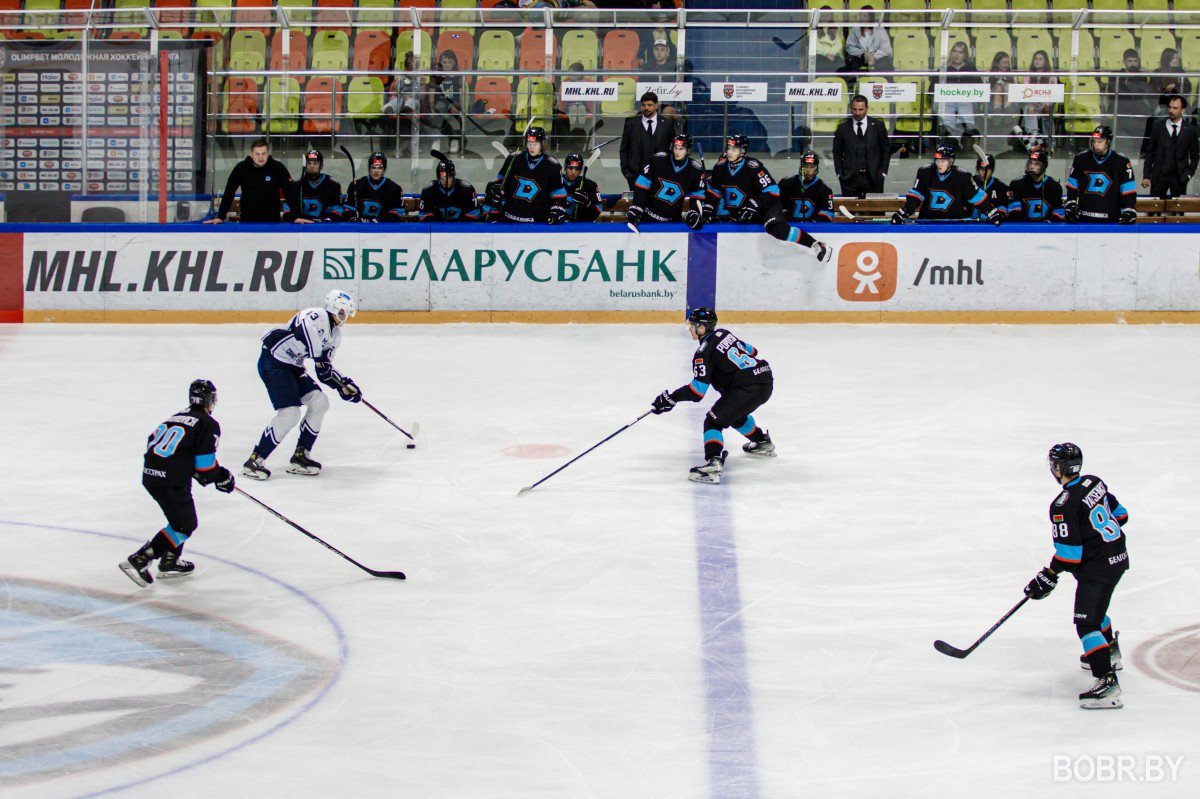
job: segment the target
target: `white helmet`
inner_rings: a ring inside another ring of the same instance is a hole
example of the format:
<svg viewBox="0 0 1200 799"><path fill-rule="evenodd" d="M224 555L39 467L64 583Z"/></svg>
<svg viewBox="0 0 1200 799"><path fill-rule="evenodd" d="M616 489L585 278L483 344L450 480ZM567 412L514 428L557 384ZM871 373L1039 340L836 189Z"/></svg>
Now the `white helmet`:
<svg viewBox="0 0 1200 799"><path fill-rule="evenodd" d="M343 290L333 289L326 295L323 306L333 317L336 324L340 325L345 323L350 318L355 316L357 312L357 303L351 294Z"/></svg>

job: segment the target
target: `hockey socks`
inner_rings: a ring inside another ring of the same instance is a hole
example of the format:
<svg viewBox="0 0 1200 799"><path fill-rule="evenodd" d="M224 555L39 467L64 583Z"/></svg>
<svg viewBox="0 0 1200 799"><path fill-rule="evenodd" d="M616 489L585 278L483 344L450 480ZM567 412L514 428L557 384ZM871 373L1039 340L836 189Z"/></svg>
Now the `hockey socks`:
<svg viewBox="0 0 1200 799"><path fill-rule="evenodd" d="M724 443L722 431L717 429L705 429L704 434L704 453L706 461L719 456L722 452L724 448Z"/></svg>

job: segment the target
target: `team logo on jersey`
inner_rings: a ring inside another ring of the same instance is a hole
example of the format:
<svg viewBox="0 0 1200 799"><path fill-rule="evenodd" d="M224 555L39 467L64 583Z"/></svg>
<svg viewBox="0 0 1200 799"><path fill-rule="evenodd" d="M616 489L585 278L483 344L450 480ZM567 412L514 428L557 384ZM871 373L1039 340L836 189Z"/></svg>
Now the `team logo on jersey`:
<svg viewBox="0 0 1200 799"><path fill-rule="evenodd" d="M935 189L931 191L929 205L930 209L939 211L947 209L953 202L953 197L947 192Z"/></svg>
<svg viewBox="0 0 1200 799"><path fill-rule="evenodd" d="M811 218L815 210L815 205L809 200L805 199L797 203L794 213L794 218L799 219L806 220Z"/></svg>
<svg viewBox="0 0 1200 799"><path fill-rule="evenodd" d="M540 187L535 181L522 177L517 177L518 186L514 192L514 197L526 201L532 201L540 191Z"/></svg>
<svg viewBox="0 0 1200 799"><path fill-rule="evenodd" d="M380 203L369 200L360 201L361 211L362 215L367 218L377 218L380 214L382 207Z"/></svg>
<svg viewBox="0 0 1200 799"><path fill-rule="evenodd" d="M1027 215L1032 219L1040 219L1045 218L1048 213L1048 205L1045 201L1038 199L1026 200L1027 208Z"/></svg>
<svg viewBox="0 0 1200 799"><path fill-rule="evenodd" d="M898 253L893 245L882 242L857 242L841 246L838 255L838 266L837 285L839 298L852 302L883 302L894 297L898 281Z"/></svg>
<svg viewBox="0 0 1200 799"><path fill-rule="evenodd" d="M682 198L683 192L680 184L660 178L660 188L656 195L656 199L660 200L670 205L674 205Z"/></svg>
<svg viewBox="0 0 1200 799"><path fill-rule="evenodd" d="M743 191L735 187L727 186L723 188L723 201L728 208L737 208L741 206L746 197Z"/></svg>
<svg viewBox="0 0 1200 799"><path fill-rule="evenodd" d="M444 220L448 221L457 220L461 215L461 209L455 206L451 206L443 209L443 214Z"/></svg>
<svg viewBox="0 0 1200 799"><path fill-rule="evenodd" d="M315 217L319 216L323 207L322 203L315 199L306 198L302 200L302 212L305 217Z"/></svg>
<svg viewBox="0 0 1200 799"><path fill-rule="evenodd" d="M1087 180L1086 192L1094 194L1105 195L1112 184L1112 179L1106 174L1102 172L1086 172Z"/></svg>

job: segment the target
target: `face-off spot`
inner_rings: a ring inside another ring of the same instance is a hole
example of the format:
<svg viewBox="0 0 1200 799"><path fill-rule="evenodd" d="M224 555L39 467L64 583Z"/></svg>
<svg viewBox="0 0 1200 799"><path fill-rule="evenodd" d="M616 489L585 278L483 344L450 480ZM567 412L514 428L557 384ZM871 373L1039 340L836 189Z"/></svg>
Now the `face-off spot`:
<svg viewBox="0 0 1200 799"><path fill-rule="evenodd" d="M570 450L563 446L552 444L526 444L507 447L500 452L504 455L512 458L533 459L541 459L561 457L569 454Z"/></svg>

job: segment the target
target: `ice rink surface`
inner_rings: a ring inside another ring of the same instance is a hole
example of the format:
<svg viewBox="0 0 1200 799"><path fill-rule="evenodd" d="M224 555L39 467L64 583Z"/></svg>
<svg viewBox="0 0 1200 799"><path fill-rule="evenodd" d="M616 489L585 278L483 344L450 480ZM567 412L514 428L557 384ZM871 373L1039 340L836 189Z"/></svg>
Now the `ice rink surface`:
<svg viewBox="0 0 1200 799"><path fill-rule="evenodd" d="M774 365L776 394L756 416L781 449L777 460L749 460L731 430L725 483L707 487L685 479L700 457L701 403L645 419L523 498L516 492L636 417L659 391L688 383L693 346L683 326L350 326L335 362L393 420L422 424L418 450L364 407L335 401L313 454L326 468L317 479L284 474L295 432L270 459L273 479L238 484L369 567L407 571L407 583L372 578L241 498L195 487L201 527L186 547L198 573L138 590L115 565L163 524L138 478L146 435L184 404L188 382L206 376L219 386L220 462L237 470L273 413L254 369L264 326L1 326L0 501L0 796L419 797L522 799L605 797L1200 796L1200 552L1198 544L1200 329L1186 326L730 326ZM934 652L934 638L966 647L1021 597L1021 588L1051 556L1046 507L1058 492L1044 462L1050 444L1072 439L1129 510L1130 568L1110 610L1123 638L1125 709L1083 712L1075 696L1090 685L1070 618L1074 579L1022 610L964 662ZM1127 770L1106 774L1104 756Z"/></svg>

